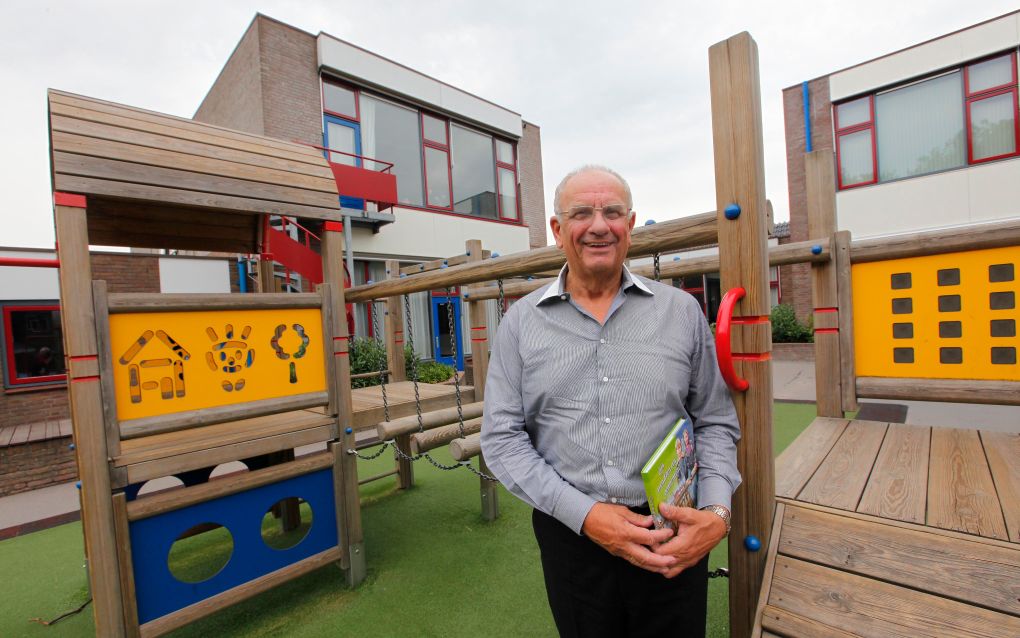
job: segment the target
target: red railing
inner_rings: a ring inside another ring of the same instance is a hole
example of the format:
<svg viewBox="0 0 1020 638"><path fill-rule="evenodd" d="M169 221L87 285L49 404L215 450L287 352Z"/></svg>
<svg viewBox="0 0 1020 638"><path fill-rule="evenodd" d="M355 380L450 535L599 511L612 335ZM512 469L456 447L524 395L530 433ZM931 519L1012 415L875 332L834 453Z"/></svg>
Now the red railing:
<svg viewBox="0 0 1020 638"><path fill-rule="evenodd" d="M336 150L321 146L299 142L323 152L336 182L338 192L341 196L373 202L383 209L391 207L397 203L397 184L396 177L391 171L394 163L358 154ZM334 162L330 159L330 152L354 158L362 164L366 161L386 165L381 171L368 169L358 165L353 166Z"/></svg>
<svg viewBox="0 0 1020 638"><path fill-rule="evenodd" d="M23 267L56 268L61 267L58 259L23 258L15 257L0 257L0 266Z"/></svg>

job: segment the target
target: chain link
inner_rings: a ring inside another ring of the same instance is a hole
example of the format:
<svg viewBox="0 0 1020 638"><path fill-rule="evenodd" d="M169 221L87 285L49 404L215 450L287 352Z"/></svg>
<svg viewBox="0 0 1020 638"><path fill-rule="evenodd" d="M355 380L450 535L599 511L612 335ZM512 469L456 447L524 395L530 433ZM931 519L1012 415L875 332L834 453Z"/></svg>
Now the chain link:
<svg viewBox="0 0 1020 638"><path fill-rule="evenodd" d="M460 439L465 437L463 413L459 371L456 369L457 357L456 332L455 313L452 298L452 293L451 288L446 287L447 302L448 326L450 338L452 356L454 363L454 380Z"/></svg>
<svg viewBox="0 0 1020 638"><path fill-rule="evenodd" d="M371 455L364 455L360 453L355 449L348 449L347 453L355 456L359 459L368 461L369 460L373 460L377 458L390 447L392 441L386 441L378 451ZM399 449L394 446L394 450Z"/></svg>
<svg viewBox="0 0 1020 638"><path fill-rule="evenodd" d="M654 277L655 281L661 281L660 266L660 255L657 251L653 256L654 272Z"/></svg>
<svg viewBox="0 0 1020 638"><path fill-rule="evenodd" d="M381 351L378 368L384 409L384 421L390 422L388 400L386 386L386 376L385 371L387 362L385 341L379 330L378 314L376 311L378 302L374 301L369 302L372 316L373 328L373 333L376 339L381 346Z"/></svg>
<svg viewBox="0 0 1020 638"><path fill-rule="evenodd" d="M418 374L417 357L414 346L410 300L410 293L404 296L405 302L405 308L406 326L408 343L412 353L411 360L411 371L414 390L416 411L418 424L418 432L424 431L421 407L419 384L418 383Z"/></svg>
<svg viewBox="0 0 1020 638"><path fill-rule="evenodd" d="M708 578L716 578L720 577L729 578L729 572L728 568L724 567L720 567L713 571L708 574Z"/></svg>
<svg viewBox="0 0 1020 638"><path fill-rule="evenodd" d="M501 323L505 313L505 296L503 278L497 279L498 291L497 322L497 328Z"/></svg>

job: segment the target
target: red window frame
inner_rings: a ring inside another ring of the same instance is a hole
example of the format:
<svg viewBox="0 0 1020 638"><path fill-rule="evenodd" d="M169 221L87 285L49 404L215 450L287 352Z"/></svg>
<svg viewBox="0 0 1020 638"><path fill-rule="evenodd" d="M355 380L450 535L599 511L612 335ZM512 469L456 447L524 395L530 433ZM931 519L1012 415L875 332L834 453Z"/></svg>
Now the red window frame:
<svg viewBox="0 0 1020 638"><path fill-rule="evenodd" d="M425 194L425 207L448 211L454 211L454 204L452 190L452 171L450 141L450 123L448 119L423 111L419 111L419 124L421 128L423 179ZM427 148L442 152L446 157L449 206L443 206L431 203L429 199L428 172L428 159L426 151ZM446 144L427 139L425 132L425 116L441 121L445 127L446 139Z"/></svg>
<svg viewBox="0 0 1020 638"><path fill-rule="evenodd" d="M1020 108L1018 104L1017 75L1017 55L1011 51L1005 54L999 54L987 57L964 66L963 72L965 105L965 119L967 142L967 154L968 164L977 164L1020 155ZM984 158L974 159L972 127L971 122L971 108L974 103L1007 94L1012 95L1012 100L1014 123L1014 151ZM971 67L988 61L1009 56L1011 64L1011 79L1005 83L997 86L987 88L974 93L970 92L969 75Z"/></svg>
<svg viewBox="0 0 1020 638"><path fill-rule="evenodd" d="M360 90L356 87L325 77L321 77L320 89L323 112L330 115L350 121L360 123ZM326 108L325 89L326 83L353 92L354 96L355 114L348 114L330 110Z"/></svg>
<svg viewBox="0 0 1020 638"><path fill-rule="evenodd" d="M837 181L838 189L841 190L874 184L878 182L877 151L877 146L875 126L875 113L874 94L868 96L869 120L842 128L839 127L838 114L839 106L862 98L860 96L833 105L833 120L834 124L837 167ZM872 163L872 178L867 181L857 182L850 184L844 184L842 177L841 150L840 137L859 132L869 130L871 137Z"/></svg>
<svg viewBox="0 0 1020 638"><path fill-rule="evenodd" d="M17 374L16 361L14 356L13 329L11 316L14 312L37 311L60 311L60 306L56 304L48 304L46 305L7 305L3 307L4 337L4 346L6 353L7 379L9 385L16 386L28 386L40 384L64 382L67 378L66 374L19 378Z"/></svg>
<svg viewBox="0 0 1020 638"><path fill-rule="evenodd" d="M495 167L495 174L498 209L498 216L500 220L509 221L519 221L521 205L520 200L520 188L518 179L517 166L518 162L517 155L517 145L508 141L493 137L493 155ZM504 214L501 188L500 173L500 168L512 171L515 190L515 209L512 216ZM510 145L512 160L512 164L499 161L499 155L497 150L499 141Z"/></svg>

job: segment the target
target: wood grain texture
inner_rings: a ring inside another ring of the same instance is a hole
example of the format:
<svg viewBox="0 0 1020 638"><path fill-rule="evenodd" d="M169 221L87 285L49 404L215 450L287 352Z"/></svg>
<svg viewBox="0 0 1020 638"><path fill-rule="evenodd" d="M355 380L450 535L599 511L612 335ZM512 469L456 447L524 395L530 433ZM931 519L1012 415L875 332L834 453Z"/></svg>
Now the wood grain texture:
<svg viewBox="0 0 1020 638"><path fill-rule="evenodd" d="M1020 405L1020 382L1006 381L898 378L866 377L857 377L856 381L857 397L862 398L872 398L981 404L1006 405Z"/></svg>
<svg viewBox="0 0 1020 638"><path fill-rule="evenodd" d="M782 555L777 561L775 578L772 586L771 605L830 627L837 627L854 635L879 638L957 637L980 638L1013 638L1020 633L1020 618L1000 613L795 559Z"/></svg>
<svg viewBox="0 0 1020 638"><path fill-rule="evenodd" d="M1005 540L1007 535L1002 511L982 445L977 431L932 427L928 487L927 525Z"/></svg>
<svg viewBox="0 0 1020 638"><path fill-rule="evenodd" d="M112 495L112 500L116 532L118 555L118 565L120 572L122 602L124 611L124 629L126 638L132 638L140 635L133 565L126 496L122 491Z"/></svg>
<svg viewBox="0 0 1020 638"><path fill-rule="evenodd" d="M792 506L787 509L779 550L781 554L921 591L1014 615L1020 615L1020 548L1008 549L920 530L915 530Z"/></svg>
<svg viewBox="0 0 1020 638"><path fill-rule="evenodd" d="M98 358L95 363L97 368L95 375L99 377L101 392L105 434L107 443L107 452L110 458L120 455L120 435L115 396L114 371L110 338L107 285L105 281L93 281L92 285ZM72 374L70 378L77 378L81 375Z"/></svg>
<svg viewBox="0 0 1020 638"><path fill-rule="evenodd" d="M484 392L489 363L490 342L487 321L488 315L485 301L471 301L468 305L472 358L474 393L475 400L480 402L484 401ZM483 520L492 521L498 517L498 490L495 482L479 476L480 503ZM465 442L452 441L450 448L456 459L462 461L480 454L480 437L474 437L469 447ZM481 241L472 239L465 242L465 253L469 263L479 263L485 258ZM479 458L480 467L485 469L484 459ZM463 458L456 455L463 454Z"/></svg>
<svg viewBox="0 0 1020 638"><path fill-rule="evenodd" d="M840 380L842 396L842 407L844 411L856 411L859 407L856 398L853 316L852 291L852 277L850 263L850 231L838 231L834 237L833 258L835 262L837 285L837 298L840 351Z"/></svg>
<svg viewBox="0 0 1020 638"><path fill-rule="evenodd" d="M852 263L861 263L949 253L1020 245L1020 220L999 220L992 224L985 224L966 227L919 232L887 237L852 241L850 248L850 256Z"/></svg>
<svg viewBox="0 0 1020 638"><path fill-rule="evenodd" d="M1003 513L1009 541L1020 544L1020 433L1009 433L981 431L980 435Z"/></svg>
<svg viewBox="0 0 1020 638"><path fill-rule="evenodd" d="M481 429L482 419L478 418L464 421L462 428L459 422L418 433L411 434L410 441L412 454L416 455L433 450L464 436L479 433Z"/></svg>
<svg viewBox="0 0 1020 638"><path fill-rule="evenodd" d="M836 442L842 435L850 420L844 419L835 419L827 417L818 417L784 450L776 460L776 496L795 498L814 474Z"/></svg>
<svg viewBox="0 0 1020 638"><path fill-rule="evenodd" d="M363 391L374 389L377 393L379 385L358 389L355 394L353 425L356 432L375 428L385 417L381 397L374 397ZM448 408L457 405L453 385L418 384L421 391L421 409L426 413ZM387 384L389 400L389 413L391 418L401 418L416 414L415 402L412 393L408 392L414 383L406 381L399 384ZM467 405L475 402L473 386L461 386L462 405Z"/></svg>
<svg viewBox="0 0 1020 638"><path fill-rule="evenodd" d="M108 296L110 313L133 313L156 312L230 310L300 309L321 308L322 296L317 293L289 293L246 295L210 293L113 293Z"/></svg>
<svg viewBox="0 0 1020 638"><path fill-rule="evenodd" d="M384 324L387 353L387 366L391 372L390 381L397 382L406 381L406 373L404 355L404 335L405 323L401 297L389 297L386 301L386 313L384 317ZM385 266L388 279L399 279L399 260L387 260Z"/></svg>
<svg viewBox="0 0 1020 638"><path fill-rule="evenodd" d="M856 510L875 461L887 428L887 423L854 420L848 424L842 435L798 497L798 500L849 510Z"/></svg>
<svg viewBox="0 0 1020 638"><path fill-rule="evenodd" d="M763 631L762 636L781 636L787 638L859 638L859 634L847 632L839 628L826 625L814 619L798 615L781 608L770 606L766 606L762 614L762 626L779 633L771 634Z"/></svg>
<svg viewBox="0 0 1020 638"><path fill-rule="evenodd" d="M878 456L857 511L882 517L924 524L927 496L928 465L931 428L924 426L897 424L890 424Z"/></svg>
<svg viewBox="0 0 1020 638"><path fill-rule="evenodd" d="M118 558L106 434L99 379L71 381L67 386L74 431L75 451L81 485L80 495L85 548L89 563L90 588L94 598L93 617L97 634L118 637L124 636L124 614ZM94 308L92 296L92 275L89 257L85 209L55 206L54 211L58 258L62 264L58 274L60 285L63 341L66 357L98 357Z"/></svg>
<svg viewBox="0 0 1020 638"><path fill-rule="evenodd" d="M766 560L761 588L754 616L754 623L751 634L752 638L756 638L762 635L762 616L768 601L769 597L783 520L787 505L777 502L773 521L769 544L767 548Z"/></svg>
<svg viewBox="0 0 1020 638"><path fill-rule="evenodd" d="M456 461L463 462L475 457L481 454L481 449L480 434L473 434L464 438L451 441L449 446L450 454ZM490 480L486 482L492 483Z"/></svg>

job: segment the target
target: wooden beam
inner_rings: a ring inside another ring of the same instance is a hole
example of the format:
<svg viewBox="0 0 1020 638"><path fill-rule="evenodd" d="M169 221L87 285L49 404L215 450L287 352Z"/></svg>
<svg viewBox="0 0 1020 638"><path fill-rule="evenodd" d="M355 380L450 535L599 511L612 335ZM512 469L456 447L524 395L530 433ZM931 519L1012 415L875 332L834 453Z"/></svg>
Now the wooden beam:
<svg viewBox="0 0 1020 638"><path fill-rule="evenodd" d="M1014 220L998 220L992 223L979 224L962 227L918 232L906 234L853 241L850 247L850 258L853 263L861 263L983 249L1005 247L1020 245L1020 219Z"/></svg>
<svg viewBox="0 0 1020 638"><path fill-rule="evenodd" d="M459 438L451 441L449 446L450 452L454 459L460 462L468 461L470 459L481 454L481 449L480 434L473 434L464 438Z"/></svg>
<svg viewBox="0 0 1020 638"><path fill-rule="evenodd" d="M481 429L482 419L477 418L463 421L463 429L459 422L411 435L411 450L414 455L422 454L442 446L456 439L469 435L479 433Z"/></svg>
<svg viewBox="0 0 1020 638"><path fill-rule="evenodd" d="M833 252L837 281L838 318L840 361L840 384L842 395L842 408L844 412L855 411L859 408L856 398L854 335L853 314L852 271L850 261L850 231L840 231L835 234L835 244Z"/></svg>
<svg viewBox="0 0 1020 638"><path fill-rule="evenodd" d="M484 401L484 392L489 362L490 343L487 322L487 310L485 301L468 301L468 307L472 353L473 383L475 401ZM497 486L494 482L483 477L479 477L481 511L483 520L492 521L499 517ZM466 245L466 252L469 262L481 262L484 257L481 240L467 240ZM479 454L479 472L490 475L485 459Z"/></svg>
<svg viewBox="0 0 1020 638"><path fill-rule="evenodd" d="M471 254L466 254L440 259L430 261L399 268L399 275L412 275L439 269L446 267L458 265L472 261L477 261L470 258ZM483 259L487 259L491 257L491 252L485 249L481 254Z"/></svg>
<svg viewBox="0 0 1020 638"><path fill-rule="evenodd" d="M840 344L838 318L837 270L832 260L822 263L812 263L811 268L812 300L814 311L814 342L817 415L822 416L843 417L841 378ZM814 240L832 237L836 230L835 189L835 178L833 153L829 150L818 150L804 155L804 161L808 215L808 237Z"/></svg>
<svg viewBox="0 0 1020 638"><path fill-rule="evenodd" d="M412 433L419 430L419 422L417 414L378 423L376 427L378 438L383 441L388 440L400 435ZM450 407L421 414L421 430L428 430L455 422L460 417L457 407ZM472 419L482 416L484 406L484 402L479 401L461 405L461 410L465 419Z"/></svg>
<svg viewBox="0 0 1020 638"><path fill-rule="evenodd" d="M126 496L122 491L112 495L118 554L118 566L120 571L121 591L123 605L125 634L126 638L134 638L140 635L132 555L132 547L130 538Z"/></svg>
<svg viewBox="0 0 1020 638"><path fill-rule="evenodd" d="M563 252L555 245L471 263L467 263L400 279L353 287L345 291L347 302L362 302L372 299L485 281L560 267L566 262ZM716 227L715 212L710 212L660 223L635 229L629 255L635 256L707 244L716 241Z"/></svg>
<svg viewBox="0 0 1020 638"><path fill-rule="evenodd" d="M771 312L766 230L767 218L764 177L764 161L757 46L746 31L709 48L710 81L721 283L724 292L742 286L747 293L737 305L736 314L759 322ZM738 446L738 465L741 475L750 478L734 495L732 531L729 538L730 581L730 636L743 638L751 634L766 557L764 552L751 552L744 545L745 536L756 535L766 548L769 544L774 502L774 462L772 452L772 387L770 335L766 335L764 352L748 349L749 331L734 325L732 352L759 354L760 358L741 362L738 371L751 385L745 393L734 393L734 402L741 425L742 436ZM739 205L739 215L733 220L724 213L733 204Z"/></svg>
<svg viewBox="0 0 1020 638"><path fill-rule="evenodd" d="M109 298L109 309L111 314L128 313L230 310L303 309L321 309L322 297L319 293L287 293L248 295L209 293L110 293Z"/></svg>
<svg viewBox="0 0 1020 638"><path fill-rule="evenodd" d="M406 370L404 352L404 333L406 325L404 317L403 299L400 295L386 298L386 310L384 323L388 365L393 374L389 377L391 381L401 382L406 380ZM409 434L395 436L394 445L395 462L399 478L398 483L399 489L410 489L414 483L414 464L407 457L411 456ZM387 260L385 264L387 279L399 279L401 272L398 260Z"/></svg>
<svg viewBox="0 0 1020 638"><path fill-rule="evenodd" d="M1020 382L1005 381L951 379L857 377L856 382L857 396L861 398L907 400L999 405L1020 405Z"/></svg>

